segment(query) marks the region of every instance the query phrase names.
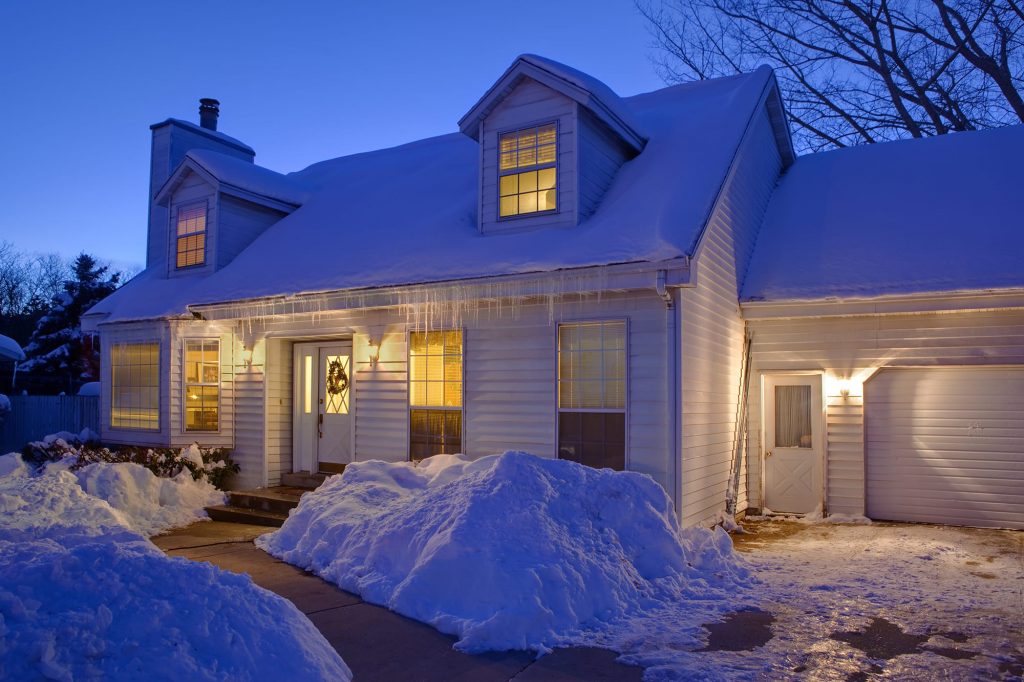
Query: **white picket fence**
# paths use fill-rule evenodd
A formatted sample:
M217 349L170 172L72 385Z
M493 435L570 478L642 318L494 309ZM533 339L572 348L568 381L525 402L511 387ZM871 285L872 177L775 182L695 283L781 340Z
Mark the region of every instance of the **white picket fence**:
M99 434L99 396L9 396L12 409L0 425L0 454L21 450L26 443L59 431L69 431L77 434L85 427Z

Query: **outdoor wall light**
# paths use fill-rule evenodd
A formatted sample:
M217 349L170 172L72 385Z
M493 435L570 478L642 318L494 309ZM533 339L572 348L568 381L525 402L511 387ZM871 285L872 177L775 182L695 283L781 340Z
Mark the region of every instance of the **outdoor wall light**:
M380 349L380 341L371 337L368 341L368 359L371 367L375 367L379 361Z
M837 386L840 394L843 398L847 398L850 396L851 388L851 381L848 379L841 379L837 382Z
M244 365L247 369L251 369L253 361L253 349L250 344L243 346L243 351L242 356Z

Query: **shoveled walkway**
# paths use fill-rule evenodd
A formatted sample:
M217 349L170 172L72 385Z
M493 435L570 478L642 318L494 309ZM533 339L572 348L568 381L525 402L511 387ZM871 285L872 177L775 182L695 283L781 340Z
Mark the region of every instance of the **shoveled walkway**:
M615 662L616 654L607 650L581 648L561 649L536 660L526 652L506 652L481 655L466 655L453 650L454 638L440 633L431 627L363 601L356 595L343 591L315 576L274 558L254 546L251 539L271 529L260 526L215 522L202 522L152 539L168 555L209 562L229 571L249 574L255 583L288 599L304 612L346 661L358 682L443 682L505 682L511 680L518 682L626 681L641 680L642 670Z

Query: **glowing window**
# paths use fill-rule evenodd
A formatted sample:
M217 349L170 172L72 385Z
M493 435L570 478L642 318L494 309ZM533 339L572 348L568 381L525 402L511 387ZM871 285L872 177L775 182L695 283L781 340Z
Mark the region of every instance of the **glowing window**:
M559 325L558 344L559 457L600 468L624 469L625 464L626 346L626 323L622 321L604 321Z
M410 457L415 461L440 453L454 454L461 451L462 403L462 331L410 332L409 361Z
M110 350L110 368L111 401L110 424L112 428L143 430L159 430L159 345L155 343L127 343L113 345Z
M553 123L502 134L499 138L499 217L508 217L553 211L557 210L557 126Z
M219 403L220 373L219 340L215 339L185 340L184 363L184 415L186 431L217 431L219 427Z
M205 204L201 204L178 208L177 217L176 268L183 268L205 264L206 232L206 224L207 212Z

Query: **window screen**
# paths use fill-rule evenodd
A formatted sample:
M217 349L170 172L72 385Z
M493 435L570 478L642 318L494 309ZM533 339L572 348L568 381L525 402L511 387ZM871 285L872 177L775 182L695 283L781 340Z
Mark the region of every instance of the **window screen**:
M462 450L462 331L411 332L409 340L410 457L415 461L437 454L455 454Z
M113 345L110 350L111 384L111 404L110 423L113 428L144 430L159 430L159 345L155 343L127 343Z
M626 324L623 320L559 325L558 352L559 457L601 468L623 469L625 465L626 346Z

